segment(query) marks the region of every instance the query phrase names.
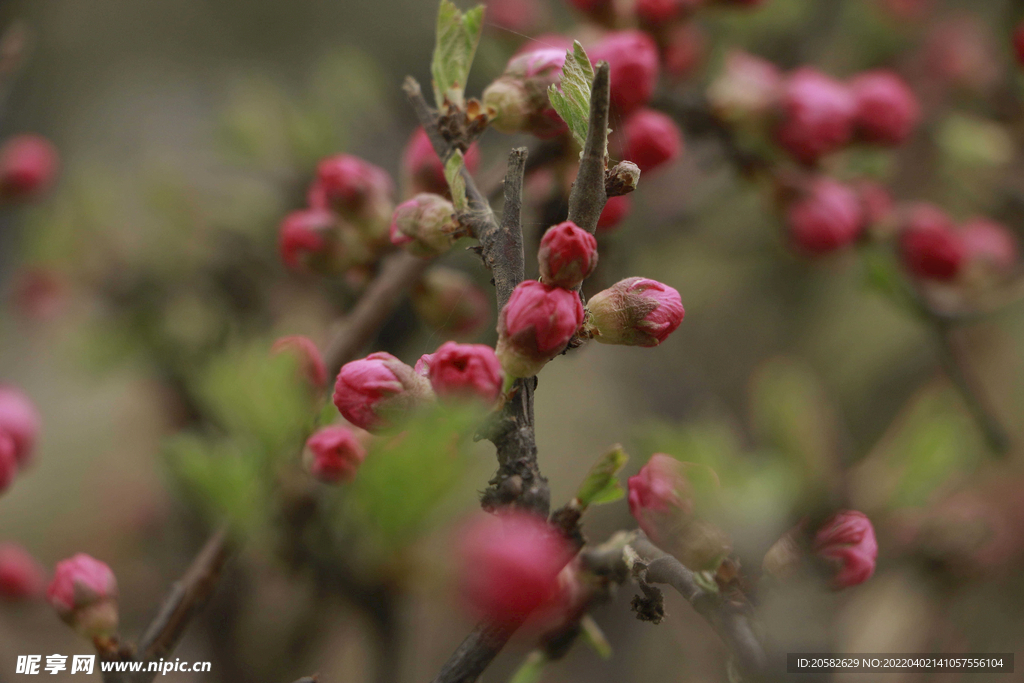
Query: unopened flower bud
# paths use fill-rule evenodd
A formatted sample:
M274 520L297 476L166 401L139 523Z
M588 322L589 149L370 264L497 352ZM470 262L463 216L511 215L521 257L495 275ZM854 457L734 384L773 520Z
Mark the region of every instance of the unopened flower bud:
M815 255L829 253L853 243L861 233L865 224L863 206L855 191L849 187L824 176L811 183L808 194L790 207L787 214L790 237L800 250Z
M682 154L684 146L682 134L672 118L663 113L650 109L640 109L630 116L625 123L624 130L625 143L623 151L623 155L638 166L642 172L647 173L678 158Z
M831 584L836 590L861 584L873 575L877 558L878 548L873 527L868 517L859 511L840 511L822 526L815 535L813 543L813 552L833 566L836 571Z
M525 512L511 512L495 516L480 518L465 531L460 542L460 557L463 592L472 608L489 623L503 625L519 624L531 614L555 603L560 597L558 575L571 557L572 551L568 543L541 518Z
M329 211L320 209L306 209L289 213L281 223L279 237L279 253L284 264L291 270L315 272L327 275L333 275L344 271L351 262L346 244L336 218Z
M31 457L40 428L41 418L34 404L25 394L15 387L0 385L0 432L9 436L13 441L15 457L20 467L26 466Z
M719 117L727 121L755 121L766 115L776 104L781 93L782 76L775 65L761 58L739 50L734 50L726 55L723 72L713 81L708 90L708 97L712 108Z
M602 343L649 347L657 346L678 328L684 317L684 310L679 293L673 288L653 280L640 277L632 277L621 281L591 298L587 305L589 330L595 340Z
M574 292L559 287L549 286L533 280L527 280L517 286L499 316L498 328L499 336L496 352L503 368L509 376L521 378L534 376L549 361L564 349L583 321L584 311L578 295Z
M393 245L401 246L413 254L425 258L436 257L448 251L456 240L460 227L453 204L438 194L421 193L401 204L394 211L390 231L390 238Z
M306 442L306 461L309 472L317 479L326 483L335 483L352 480L366 456L366 451L356 434L349 427L333 425L318 429Z
M413 369L390 354L383 352L376 352L363 359L350 362L343 366L336 381L333 402L344 418L354 425L373 433L379 433L388 429L400 422L402 418L433 398L429 381Z
M1006 275L1012 272L1018 261L1018 247L1014 236L1006 226L985 218L974 218L963 225L960 230L960 236L965 248L967 258L971 263L990 270L996 274Z
M387 238L388 224L393 208L394 185L388 173L381 168L353 155L342 154L324 159L318 165L316 182L327 206L346 220L366 239L374 243Z
M597 242L593 235L568 220L548 229L542 237L539 248L538 258L541 277L545 284L558 286L567 289L575 289L595 270L598 261Z
M806 164L813 164L823 156L839 149L849 141L852 133L855 110L855 101L850 91L845 85L810 67L802 67L789 76L783 86L780 104L781 110L781 119L777 134L778 141L795 159Z
M108 636L116 631L118 624L118 590L115 576L107 565L85 554L80 553L56 565L53 579L47 591L47 599L64 621L85 637Z
M665 70L672 78L679 80L687 78L693 74L697 67L701 65L705 54L707 41L697 22L690 21L676 25L670 29L667 36L667 42L662 49L662 63Z
M967 257L967 251L961 236L955 230L951 219L938 208L927 204L921 204L912 208L902 228L899 238L899 250L904 265L911 274L921 278L948 281L955 279L960 273Z
M44 571L37 561L21 546L11 543L0 544L0 600L15 601L32 599L43 596L45 589Z
M419 127L411 136L402 155L402 173L407 187L414 193L426 192L441 195L447 195L449 190L442 163L435 151L429 137L423 128ZM475 171L479 163L479 148L475 143L467 149L464 155L464 163L470 174Z
M435 265L427 271L412 292L412 303L417 315L427 326L451 339L466 340L475 338L492 318L491 298L467 276L462 271Z
M311 386L317 389L323 388L328 383L327 370L322 355L314 342L306 336L294 335L277 339L270 350L275 354L286 352L294 354L304 376Z
M493 348L479 344L461 344L449 341L442 345L426 362L431 386L440 400L477 400L487 405L493 405L501 394L503 382L502 369Z
M643 22L652 26L657 26L669 22L675 18L681 13L683 5L682 0L636 0L634 10L638 18Z
M637 188L641 173L640 167L637 164L627 160L619 162L606 172L606 188L609 199L627 194L633 191Z
M659 56L656 44L650 36L640 30L624 30L607 34L591 51L590 58L594 64L604 61L609 64L610 86L610 102L620 115L627 116L648 103L653 95L659 76Z
M38 195L48 189L53 182L58 170L59 160L57 151L49 141L41 136L32 134L23 134L8 139L0 149L0 198L16 201L28 199Z
M854 123L858 135L865 141L887 145L898 145L903 143L913 132L921 115L917 99L904 80L894 73L882 70L862 74L854 79L850 85L856 104Z
M535 50L516 55L511 59L502 75L484 90L481 103L494 110L493 128L503 133L528 133L543 138L554 137L566 131L567 127L551 106L548 95L549 86L559 84L567 50L555 47Z
M617 228L621 223L630 213L632 206L632 199L627 194L622 196L610 197L607 201L598 221L597 228L598 233L610 232Z

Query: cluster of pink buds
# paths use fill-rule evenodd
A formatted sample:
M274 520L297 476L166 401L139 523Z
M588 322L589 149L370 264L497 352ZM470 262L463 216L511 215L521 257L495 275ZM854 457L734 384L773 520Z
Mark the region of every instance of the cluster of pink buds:
M0 385L0 494L9 487L20 470L24 469L29 464L40 427L40 416L34 404L18 388Z
M306 442L306 465L311 475L321 481L332 484L352 480L366 456L366 450L360 438L353 429L345 426L333 425L318 429Z
M11 601L20 601L38 598L43 595L45 587L45 578L43 569L33 556L22 547L12 543L2 543L0 547L0 600Z
M116 632L118 624L118 590L116 578L110 568L104 563L88 555L81 553L57 563L52 581L47 590L47 599L60 618L82 635L88 637L109 637Z
M472 339L482 332L492 318L491 298L466 275L460 271L436 265L428 270L412 292L412 303L417 315L427 326L451 339L462 341Z
M907 209L899 228L899 252L904 266L909 273L917 278L939 282L953 282L969 271L988 279L998 279L1012 272L1018 260L1018 247L1011 231L997 222L983 218L974 218L959 226L942 210L930 204L918 204Z
M59 156L53 145L44 137L33 134L23 134L8 139L0 149L0 199L8 201L24 201L37 197L48 189L53 183L59 170Z

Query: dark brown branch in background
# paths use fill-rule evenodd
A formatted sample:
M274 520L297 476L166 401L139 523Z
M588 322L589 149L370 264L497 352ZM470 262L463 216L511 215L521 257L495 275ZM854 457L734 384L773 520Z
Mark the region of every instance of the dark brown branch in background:
M605 175L607 156L607 141L610 83L608 64L603 62L598 65L591 90L590 113L587 135L577 177L570 192L568 219L593 234L596 230L598 221L606 203Z

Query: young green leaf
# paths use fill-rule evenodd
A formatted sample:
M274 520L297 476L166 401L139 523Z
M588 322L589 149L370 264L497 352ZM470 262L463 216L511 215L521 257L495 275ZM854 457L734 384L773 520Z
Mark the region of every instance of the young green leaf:
M535 683L539 681L544 670L549 661L543 652L539 650L535 650L529 654L522 664L510 678L508 683Z
M587 644L603 659L610 659L613 653L611 644L595 620L588 614L583 616L580 622L582 636Z
M622 469L628 460L628 456L620 445L615 445L611 450L602 456L590 471L578 491L576 497L582 508L595 504L601 504L615 501L623 497L624 491L616 477L617 473Z
M470 69L480 38L483 23L484 7L480 6L463 13L449 0L441 0L438 14L436 43L431 68L436 106L443 111L445 98L453 105L461 107L464 102L464 90Z
M456 150L449 158L446 163L444 169L445 175L456 210L462 212L468 208L468 204L465 181L461 174L461 170L464 164L464 158L461 150Z
M594 72L588 56L580 43L575 41L572 50L567 51L566 59L563 67L560 88L553 85L549 87L549 99L554 109L567 125L580 146L584 146L588 127L592 83L594 78Z

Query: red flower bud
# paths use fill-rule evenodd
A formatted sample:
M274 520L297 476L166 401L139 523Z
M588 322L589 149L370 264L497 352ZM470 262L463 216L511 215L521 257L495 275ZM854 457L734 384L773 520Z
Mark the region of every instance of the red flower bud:
M545 284L558 286L567 289L574 289L590 276L596 267L598 259L596 238L588 232L580 228L569 220L549 228L541 239L538 256L541 277Z
M866 141L888 145L898 145L904 142L912 133L920 117L920 111L916 96L899 76L889 71L880 70L862 74L853 80L850 86L856 103L856 109L854 125L860 137Z
M798 248L810 254L825 254L846 246L855 241L862 231L865 223L863 206L856 192L847 186L828 178L819 178L812 183L808 195L791 206L787 216L791 238Z
M607 34L591 51L590 56L593 63L608 62L610 70L610 101L621 116L626 116L650 101L658 81L659 71L659 57L656 44L650 36L638 30L624 30Z
M499 315L498 329L499 337L496 353L505 372L512 377L529 377L535 375L549 361L564 349L583 321L584 313L579 297L575 292L528 279L517 286Z
M335 483L352 480L366 455L366 451L354 432L346 426L327 426L316 431L306 442L307 466L311 474L317 479L326 483Z
M712 83L708 90L708 97L712 107L718 116L728 121L758 120L776 105L781 94L783 80L781 74L775 65L761 58L739 50L734 50L727 54L724 64L724 70Z
M412 292L412 304L417 314L424 323L434 330L456 340L474 339L480 333L491 319L491 298L467 276L460 271L444 267L435 266L428 270Z
M0 544L0 599L11 601L39 598L44 594L45 584L44 571L37 561L21 546L11 543Z
M47 591L47 599L64 621L81 634L88 637L110 635L116 631L118 623L117 603L118 591L115 575L107 565L85 554L80 553L57 564L53 579Z
M16 448L14 440L11 436L4 432L0 432L0 494L8 489L13 482L19 471L19 465L16 455Z
M631 210L632 206L632 198L628 195L621 195L623 196L612 197L608 199L598 221L597 228L597 233L612 232L627 217Z
M926 204L921 204L912 209L904 225L899 238L899 249L904 265L910 273L918 277L943 281L950 281L958 276L967 257L967 251L961 236L954 229L952 222L947 215L936 207Z
M679 157L683 150L683 139L682 134L672 118L663 113L649 109L640 109L628 118L624 127L625 145L622 155L636 164L642 172L647 173Z
M778 142L797 160L807 164L815 163L821 157L839 149L850 140L855 110L855 100L847 87L813 68L803 67L794 72L784 83L781 96L781 120L777 133Z
M498 516L488 516L475 521L465 532L460 543L463 592L472 608L488 621L495 624L517 624L538 610L553 605L559 598L558 574L573 555L569 544L540 518L524 512L512 512Z
M1007 274L1013 270L1018 260L1018 247L1013 234L1006 226L985 218L974 218L963 225L959 233L965 248L967 258L971 261L990 268L998 273Z
M330 212L320 209L306 209L289 213L281 223L279 237L279 253L284 264L290 269L300 271L311 271L326 274L336 274L344 270L347 263L345 248L336 219Z
M685 22L670 29L667 38L667 43L663 46L662 55L662 62L665 70L668 74L677 79L682 79L690 76L702 61L706 48L706 38L696 22Z
M440 195L447 195L449 190L442 163L437 155L425 130L420 126L414 131L405 148L402 158L402 173L408 188L413 193L425 192ZM475 142L464 154L464 162L468 171L474 173L479 163L479 149Z
M385 431L417 407L433 398L429 383L425 378L390 354L383 352L376 352L363 359L350 362L343 366L336 381L333 402L341 414L352 424L373 433Z
M873 527L866 515L857 511L841 511L824 524L816 533L813 543L813 550L819 556L835 566L836 573L831 583L836 590L862 584L874 574L878 548Z
M1012 44L1015 57L1020 65L1024 66L1024 22L1020 22L1017 26L1014 31L1012 39Z
M611 4L611 0L568 0L569 3L578 10L585 13L592 14L600 11L606 8Z
M548 96L548 86L559 84L567 50L557 47L546 47L515 55L508 64L502 76L485 89L481 99L484 105L494 110L493 128L503 133L525 132L543 138L555 137L565 132L568 128L551 106Z
M35 406L22 391L12 386L0 385L0 432L8 435L14 441L14 455L20 466L24 467L30 461L40 427L41 419Z
M366 204L379 197L391 197L395 192L390 176L381 168L353 155L343 154L324 159L319 164L317 170L317 181L328 205L343 214L360 212Z
M325 387L328 379L327 370L323 358L316 344L309 338L299 335L294 335L277 339L271 349L272 353L290 352L294 354L307 381L314 387L318 389Z
M595 340L603 343L649 347L657 346L679 327L684 317L684 310L679 293L673 288L653 280L640 277L632 277L621 281L591 298L587 305L589 330Z
M669 22L681 13L683 6L682 0L636 0L634 10L638 18L642 21L650 25L657 26L661 24Z
M21 134L8 139L0 149L0 197L7 200L25 200L40 194L50 187L57 173L59 162L58 152L47 139L35 134Z
M494 350L489 346L477 344L461 344L449 341L442 345L425 363L432 388L439 399L477 399L489 405L494 404L501 394L503 381L502 369Z
M421 193L401 204L394 210L390 230L390 239L393 245L405 247L412 254L425 258L432 258L440 255L449 250L456 240L460 226L455 214L454 206L441 195Z

